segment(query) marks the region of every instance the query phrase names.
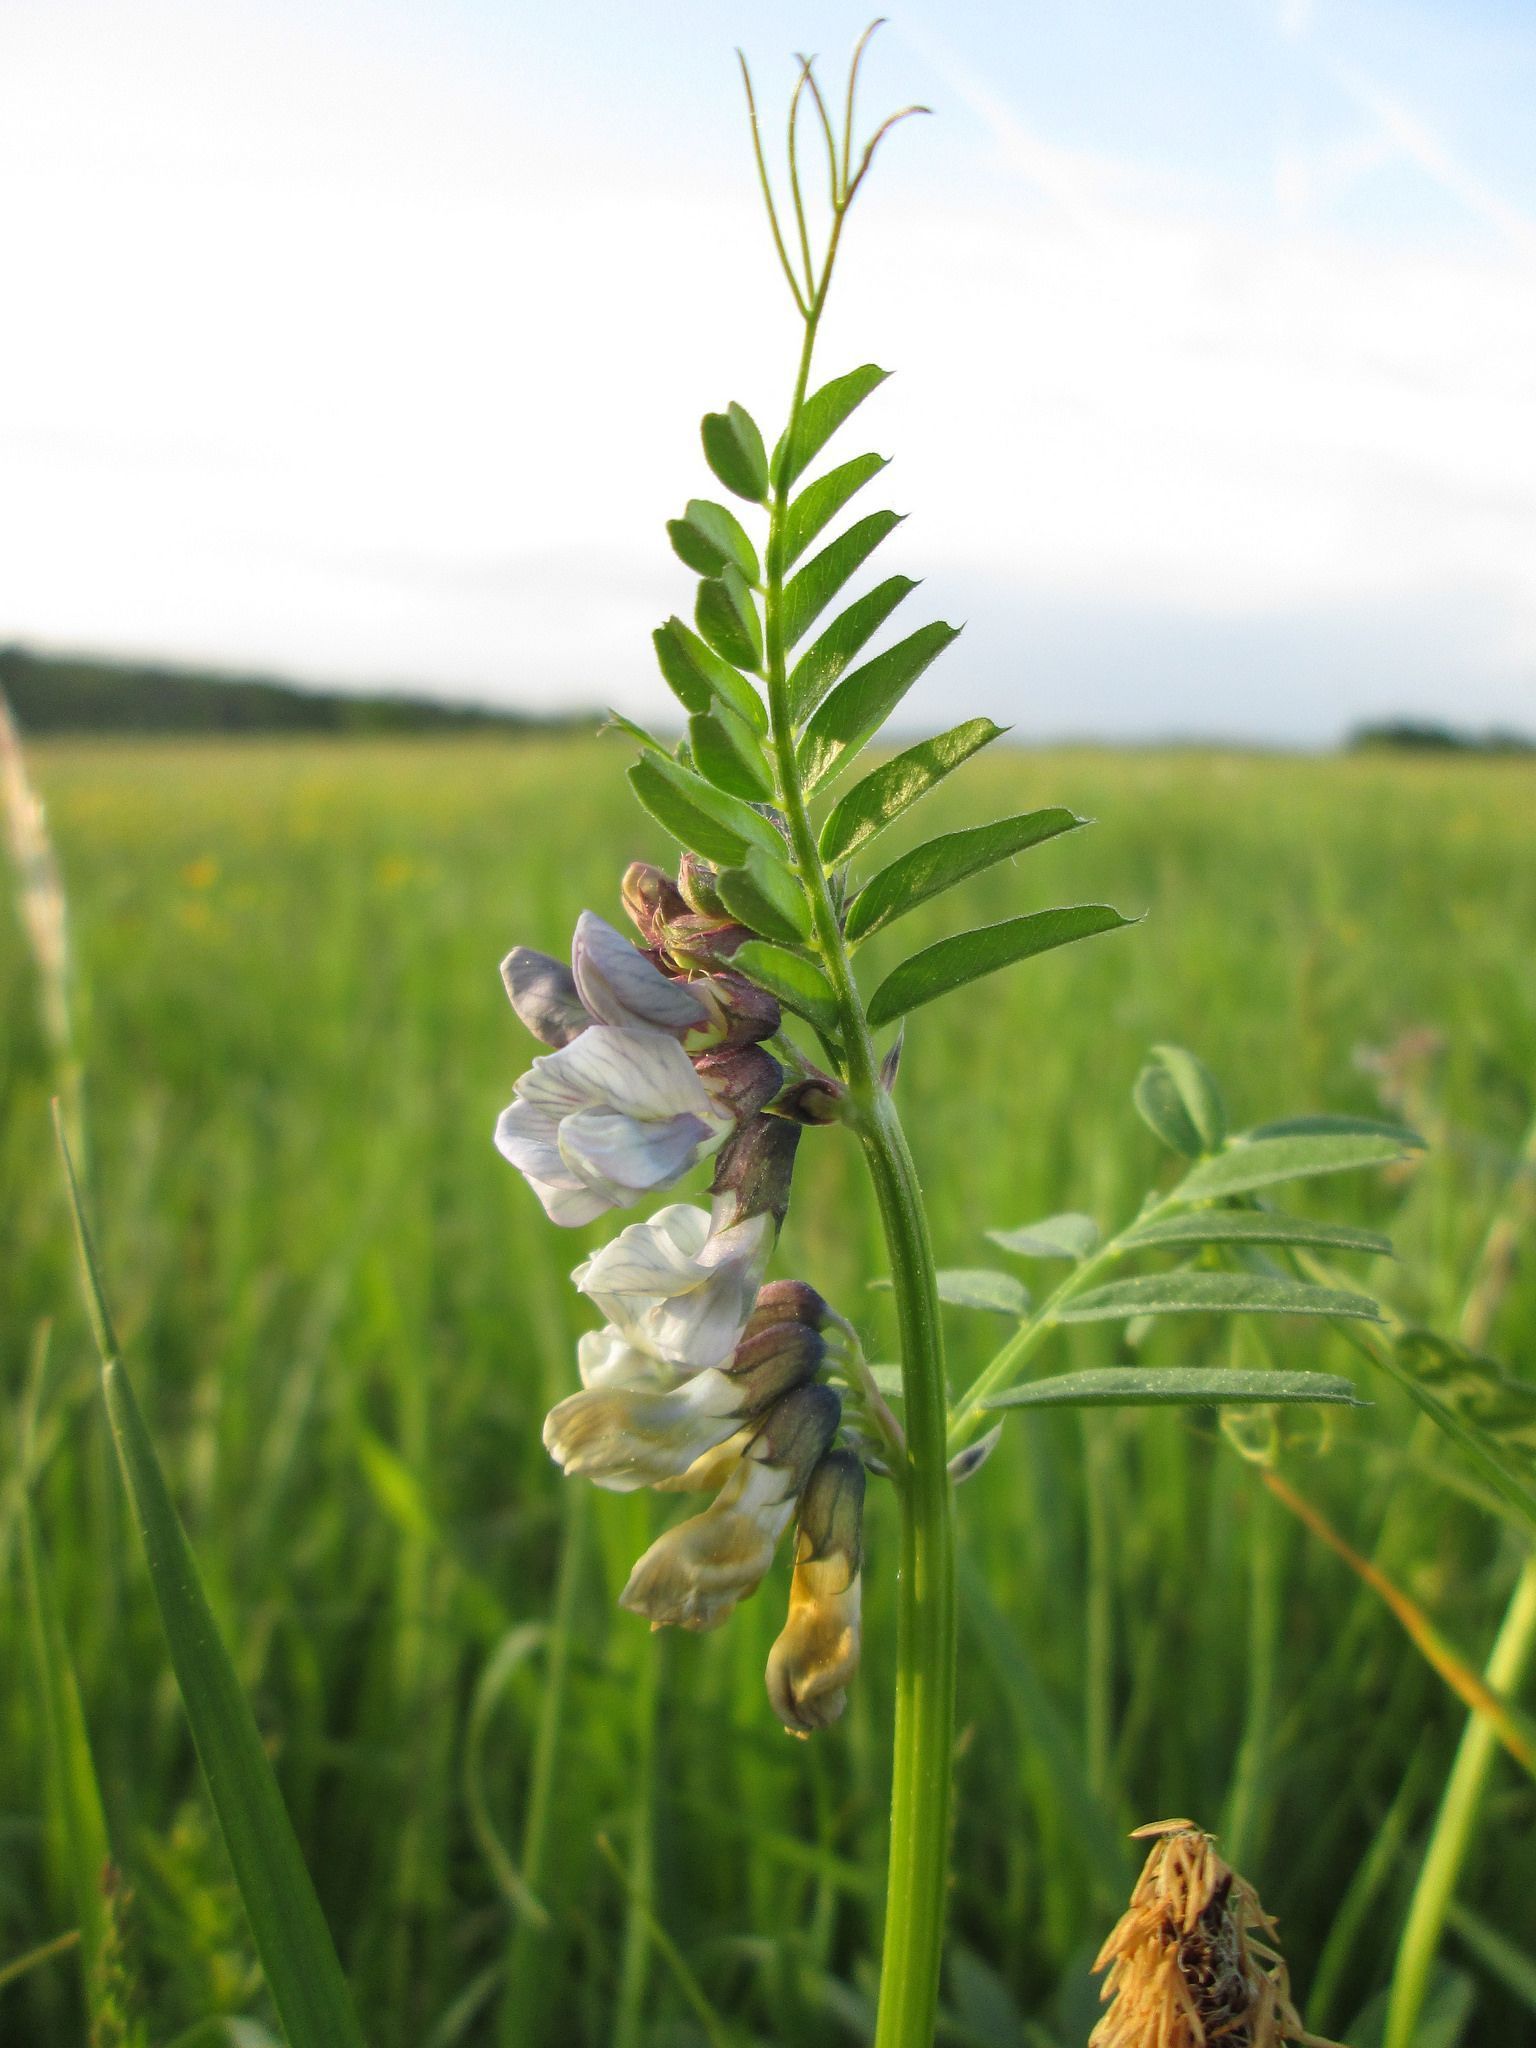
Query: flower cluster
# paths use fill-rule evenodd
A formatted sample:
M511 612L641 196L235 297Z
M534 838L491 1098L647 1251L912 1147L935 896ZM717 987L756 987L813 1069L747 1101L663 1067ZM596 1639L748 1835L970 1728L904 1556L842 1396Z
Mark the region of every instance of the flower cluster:
M790 1523L799 1521L788 1621L768 1661L768 1696L788 1729L803 1736L838 1717L858 1661L862 1465L854 1450L836 1447L843 1403L823 1374L838 1361L845 1327L807 1283L764 1278L785 1211L801 1127L836 1115L838 1084L798 1066L791 1072L764 1045L779 1033L779 1005L728 964L748 933L719 907L708 866L686 854L676 883L656 867L631 866L622 895L644 943L636 944L589 910L579 916L569 964L519 946L503 962L502 975L516 1015L551 1050L534 1061L496 1125L496 1146L526 1178L552 1221L574 1227L673 1187L704 1160L714 1160L710 1209L675 1201L630 1226L575 1269L573 1279L606 1320L577 1344L581 1387L549 1412L543 1440L561 1470L612 1490L711 1491L709 1506L663 1533L635 1564L620 1603L657 1626L714 1629L760 1584Z

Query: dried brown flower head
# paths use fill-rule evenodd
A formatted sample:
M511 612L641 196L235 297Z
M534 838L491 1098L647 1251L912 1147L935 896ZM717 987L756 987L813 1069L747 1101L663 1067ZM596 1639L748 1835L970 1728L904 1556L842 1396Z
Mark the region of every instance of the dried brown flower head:
M1287 1969L1275 1945L1276 1931L1252 1887L1217 1855L1213 1838L1183 1819L1143 1825L1134 1836L1156 1838L1127 1910L1102 1948L1093 1968L1108 1971L1101 1995L1110 2006L1090 2037L1089 2048L1280 2048L1285 2043L1311 2044L1311 2048L1337 2048L1308 2033L1291 2001Z

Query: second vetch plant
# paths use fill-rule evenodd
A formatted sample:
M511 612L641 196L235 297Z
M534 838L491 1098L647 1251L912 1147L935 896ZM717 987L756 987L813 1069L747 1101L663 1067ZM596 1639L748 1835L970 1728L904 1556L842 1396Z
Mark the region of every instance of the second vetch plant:
M1002 967L1131 922L1102 903L1034 910L927 945L867 987L856 962L863 942L970 876L1082 825L1070 809L1044 808L939 835L882 864L881 834L1002 730L981 716L868 764L866 750L958 629L925 623L869 652L916 584L892 574L837 610L840 594L899 523L892 511L868 512L824 538L886 462L866 452L817 469L825 450L887 374L868 362L817 384L812 360L848 212L896 115L855 145L855 94L864 38L835 116L803 61L788 114L787 202L776 201L745 66L754 145L775 246L801 329L787 421L772 448L739 403L703 418L703 454L719 485L756 520L751 531L725 502L696 498L668 528L676 554L699 577L691 625L673 616L654 635L660 668L688 718L676 747L619 718L641 749L629 777L638 800L682 847L675 875L641 864L614 881L636 936L584 911L567 962L517 946L502 966L513 1009L544 1046L497 1125L496 1140L558 1225L581 1226L665 1192L710 1161L709 1206L669 1201L582 1262L572 1276L602 1321L578 1346L579 1385L549 1413L544 1441L565 1472L607 1487L704 1496L636 1561L621 1601L653 1625L712 1630L761 1585L794 1525L787 1617L765 1672L771 1707L796 1736L836 1720L860 1662L861 1519L867 1475L892 1486L899 1510L895 1708L889 1875L877 2042L884 2048L931 2042L939 1987L955 1690L954 1484L981 1463L1009 1406L1352 1401L1349 1382L1302 1371L1118 1367L1019 1382L1060 1324L1236 1310L1374 1319L1370 1298L1290 1271L1296 1249L1379 1252L1384 1240L1276 1213L1265 1192L1289 1180L1400 1157L1409 1133L1308 1119L1229 1138L1215 1084L1190 1054L1160 1047L1137 1086L1140 1111L1185 1166L1181 1179L1107 1241L1086 1216L1060 1215L998 1237L1011 1254L1067 1268L1037 1308L1012 1273L936 1271L919 1181L895 1099L906 1015ZM805 1134L850 1136L863 1153L883 1222L902 1353L897 1371L867 1364L855 1328L802 1277L767 1277ZM939 1312L943 1301L1006 1309L1016 1328L970 1389L950 1402ZM801 158L807 138L826 196L814 230ZM1122 1260L1173 1255L1175 1267L1106 1279Z

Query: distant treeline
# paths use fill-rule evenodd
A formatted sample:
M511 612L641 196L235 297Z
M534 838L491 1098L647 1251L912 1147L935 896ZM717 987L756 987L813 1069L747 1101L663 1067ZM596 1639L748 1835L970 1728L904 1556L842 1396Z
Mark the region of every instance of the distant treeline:
M1536 738L1495 728L1478 733L1431 722L1390 721L1359 726L1351 731L1345 744L1352 751L1390 750L1432 753L1468 753L1482 755L1523 755L1536 753Z
M599 714L545 717L403 696L361 695L305 689L277 680L122 664L100 659L45 656L17 647L0 648L0 683L24 733L329 733L346 736L481 730L522 731L591 730Z

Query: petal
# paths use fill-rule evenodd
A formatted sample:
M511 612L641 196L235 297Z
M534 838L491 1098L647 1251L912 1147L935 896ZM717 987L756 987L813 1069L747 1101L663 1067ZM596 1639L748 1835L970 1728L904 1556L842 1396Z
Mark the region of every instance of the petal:
M572 1189L543 1182L530 1174L526 1174L529 1185L540 1201L550 1221L564 1227L575 1227L591 1222L617 1205L603 1191L585 1187Z
M708 1023L709 1011L681 982L667 978L636 946L594 913L584 910L578 919L572 953L574 986L586 1008L597 1021L612 1026L639 1026L680 1034Z
M710 1213L690 1204L676 1203L665 1206L648 1219L628 1226L615 1239L574 1270L572 1277L579 1290L594 1298L609 1295L663 1296L691 1283L697 1275L697 1256L709 1238Z
M548 1045L562 1047L587 1027L591 1020L581 1001L571 971L563 962L525 947L515 947L501 964L502 979L515 1012L532 1034Z
M602 1330L583 1334L577 1344L578 1370L584 1387L670 1384L675 1377L671 1370L653 1354L633 1345L622 1331L610 1324Z
M605 1388L583 1391L559 1402L546 1419L543 1435L545 1446L567 1474L585 1476L613 1491L628 1491L678 1477L734 1434L739 1426L738 1390L724 1374L701 1374L681 1388Z
M699 1116L716 1128L729 1129L729 1120L718 1110L678 1041L658 1031L601 1026L587 1030L565 1047L536 1061L517 1089L520 1094L562 1114L587 1106L605 1106L637 1117L660 1120L683 1113Z
M518 1170L556 1184L574 1188L581 1185L579 1178L562 1161L558 1147L558 1128L554 1119L533 1104L519 1099L502 1111L495 1128L494 1141L497 1148Z
M559 1153L566 1164L584 1183L630 1191L630 1197L671 1184L696 1165L712 1133L700 1119L687 1113L659 1122L643 1121L602 1109L586 1109L563 1118L559 1126Z

